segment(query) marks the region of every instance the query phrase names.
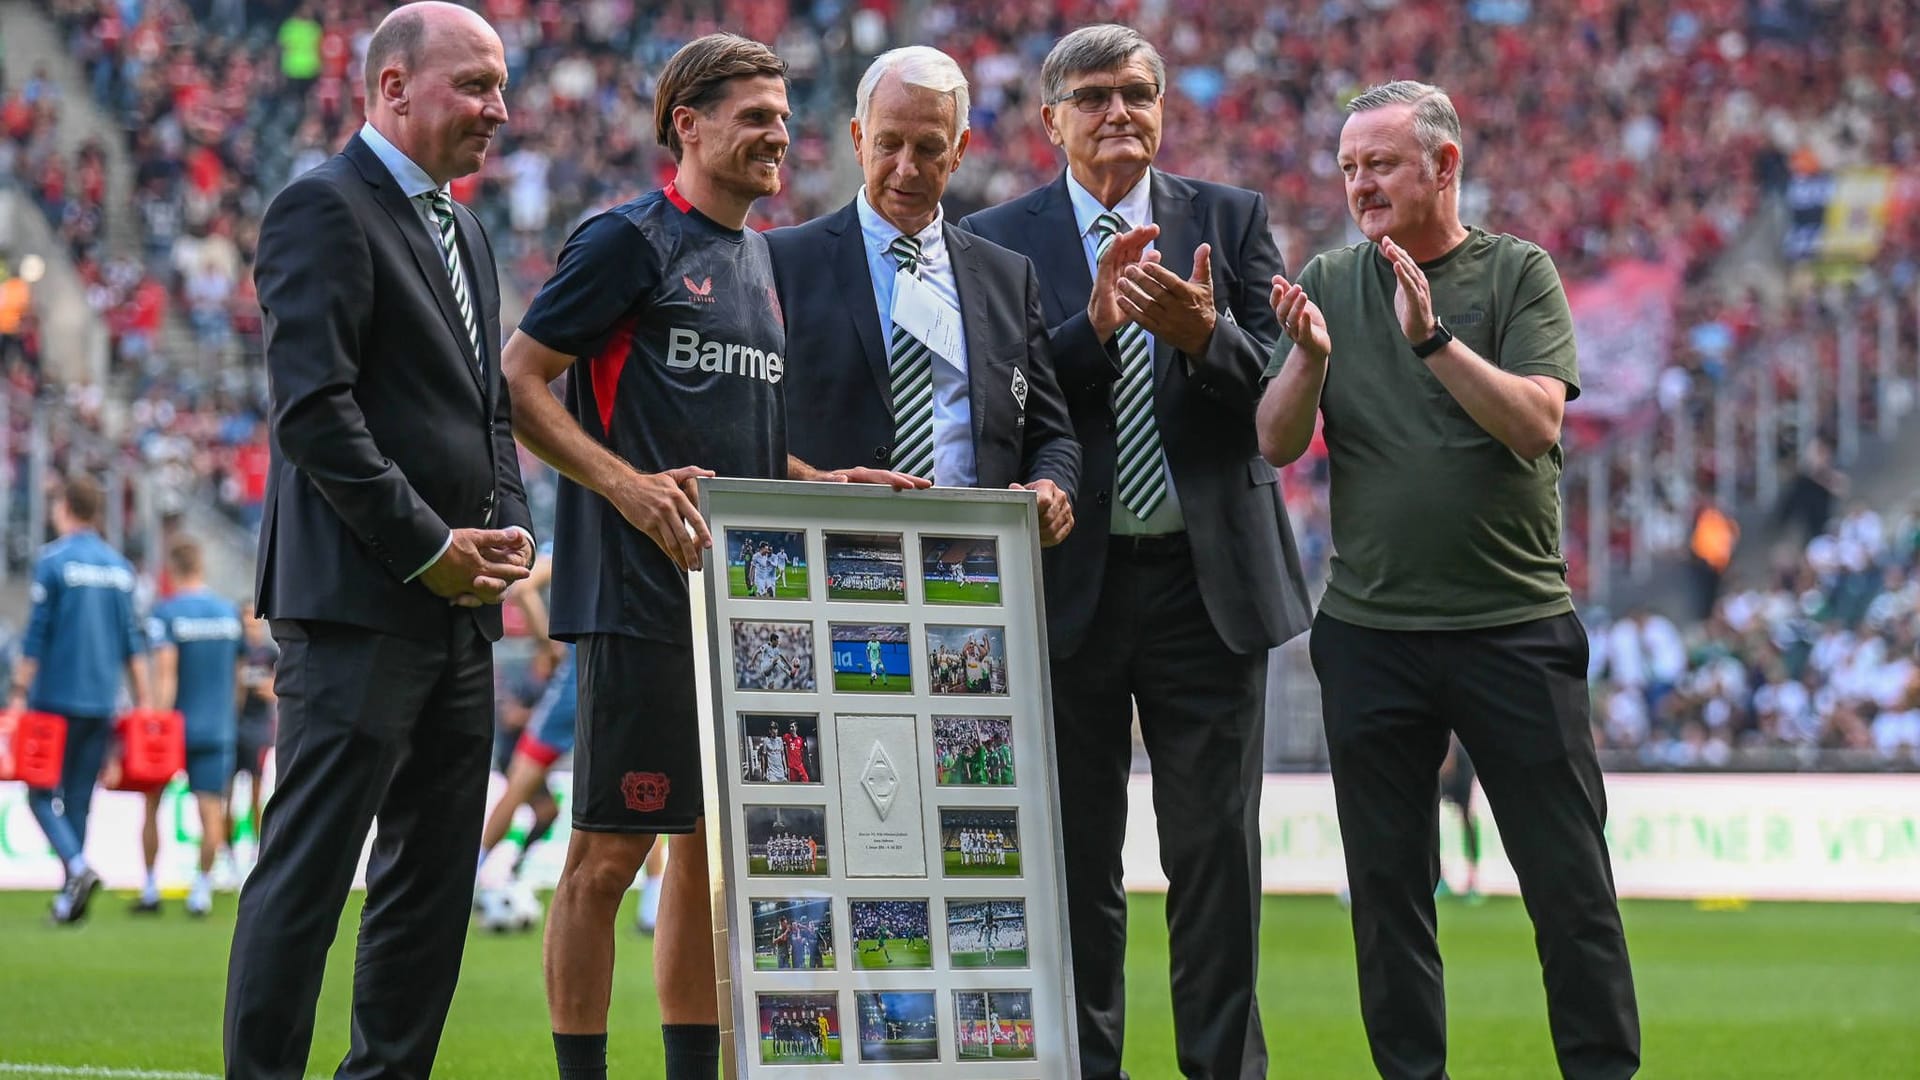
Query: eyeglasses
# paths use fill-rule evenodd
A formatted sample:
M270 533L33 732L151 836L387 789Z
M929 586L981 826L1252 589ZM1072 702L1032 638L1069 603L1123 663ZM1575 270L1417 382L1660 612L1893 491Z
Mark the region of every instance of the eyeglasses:
M1054 106L1070 100L1076 110L1084 113L1095 114L1107 111L1114 94L1119 94L1125 107L1130 111L1144 111L1153 107L1161 95L1160 87L1155 82L1137 82L1118 86L1085 86L1068 92L1047 103Z

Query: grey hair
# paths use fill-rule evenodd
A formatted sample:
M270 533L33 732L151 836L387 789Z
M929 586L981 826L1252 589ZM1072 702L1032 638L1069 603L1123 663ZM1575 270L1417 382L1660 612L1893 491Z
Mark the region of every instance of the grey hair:
M970 128L970 96L968 80L957 62L949 55L933 47L916 45L897 48L884 53L875 59L863 75L857 87L854 119L865 126L870 113L871 95L888 72L896 74L904 84L948 95L953 99L956 113L954 134L956 138Z
M1076 74L1108 71L1119 67L1143 52L1152 71L1154 83L1164 91L1166 85L1165 62L1150 41L1132 28L1117 24L1097 24L1076 30L1057 41L1044 60L1041 71L1043 102L1052 104L1064 94L1067 78Z
M1449 142L1460 148L1462 144L1462 132L1458 115L1448 95L1437 86L1412 80L1400 80L1370 87L1348 102L1347 113L1355 114L1398 105L1412 105L1413 129L1431 163L1436 162L1442 147Z

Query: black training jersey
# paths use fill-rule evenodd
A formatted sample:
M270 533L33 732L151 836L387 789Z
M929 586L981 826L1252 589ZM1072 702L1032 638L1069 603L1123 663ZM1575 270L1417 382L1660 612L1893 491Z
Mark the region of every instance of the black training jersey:
M766 244L758 232L727 229L698 212L668 185L590 219L575 232L561 253L556 272L532 302L519 329L549 349L578 357L566 390L566 404L583 429L643 473L697 465L728 477L785 478L787 449L782 392L785 337ZM613 633L684 644L690 641L687 579L653 540L635 528L603 497L563 477L558 486L550 631L564 641L589 633Z

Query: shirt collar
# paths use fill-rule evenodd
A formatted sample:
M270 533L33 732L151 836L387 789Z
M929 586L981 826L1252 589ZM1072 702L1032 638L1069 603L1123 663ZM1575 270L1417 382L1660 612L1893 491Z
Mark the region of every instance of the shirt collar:
M409 200L439 190L444 190L444 186L438 185L411 159L396 147L369 122L363 124L359 134L386 168Z
M895 238L903 232L882 216L871 206L863 186L857 194L856 205L863 237L870 250L884 254ZM934 220L914 237L920 241L922 263L929 261L944 250L944 208L937 207Z
M1112 209L1124 219L1130 229L1151 222L1151 178L1154 171L1149 167L1135 185ZM1079 183L1069 168L1066 172L1066 182L1079 233L1083 238L1091 231L1095 220L1109 210Z

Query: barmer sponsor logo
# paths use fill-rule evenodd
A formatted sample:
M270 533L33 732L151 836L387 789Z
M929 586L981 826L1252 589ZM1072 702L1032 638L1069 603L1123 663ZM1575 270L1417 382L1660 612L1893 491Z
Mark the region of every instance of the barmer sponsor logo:
M784 360L778 353L737 344L703 339L696 330L675 327L670 329L666 361L668 367L680 370L698 369L707 372L718 372L762 379L772 384L778 384L783 376Z

